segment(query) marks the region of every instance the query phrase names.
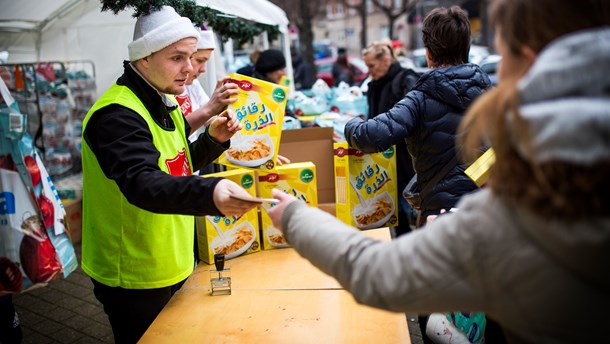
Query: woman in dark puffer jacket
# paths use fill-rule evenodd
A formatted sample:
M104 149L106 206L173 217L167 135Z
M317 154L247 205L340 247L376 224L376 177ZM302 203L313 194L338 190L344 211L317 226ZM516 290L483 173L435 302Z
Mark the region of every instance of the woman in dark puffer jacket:
M368 118L371 119L389 110L397 103L404 98L416 83L420 75L409 69L403 68L395 58L391 44L384 42L374 42L362 51L363 59L368 68L369 75L371 80L368 84L367 96L368 112ZM397 186L399 190L403 190L409 181L415 174L412 161L404 141L396 143ZM415 226L415 220L410 206L404 198L398 197L398 226L393 227L395 237L411 231L411 225Z
M439 8L432 11L425 19L422 33L428 61L431 71L423 74L408 94L390 110L366 121L357 118L347 123L345 130L345 136L350 145L365 152L377 152L382 151L404 140L412 160L418 183L417 189L422 190L456 157L456 131L468 106L491 85L489 78L477 65L467 63L470 44L470 26L465 12L457 6L450 9ZM463 166L458 163L422 196L421 212L422 225L428 215L438 214L453 207L463 195L477 189L476 185L465 175Z

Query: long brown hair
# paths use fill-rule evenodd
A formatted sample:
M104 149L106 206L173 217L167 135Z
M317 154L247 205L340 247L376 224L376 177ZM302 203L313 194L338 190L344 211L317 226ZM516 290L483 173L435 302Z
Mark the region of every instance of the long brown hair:
M506 114L513 114L515 132L519 141L525 143L525 147L531 146L531 139L525 135L529 130L519 111L520 101L517 85L521 75L515 75L501 81L498 87L481 96L468 111L459 129L463 155L466 160L473 161L482 144L491 144L496 154L496 161L490 172L489 187L500 197L513 204L525 207L547 218L559 218L567 221L607 214L610 201L610 161L601 161L589 166L579 165L553 160L542 163L524 159L511 144L511 134L507 127ZM610 24L610 6L607 0L585 0L581 1L565 0L492 0L489 9L489 18L511 52L518 55L524 45L539 53L553 40L565 34L581 30Z

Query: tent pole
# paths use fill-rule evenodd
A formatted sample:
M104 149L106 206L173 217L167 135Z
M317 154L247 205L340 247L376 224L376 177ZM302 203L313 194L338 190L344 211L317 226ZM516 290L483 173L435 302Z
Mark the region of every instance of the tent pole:
M269 43L268 34L265 30L262 34L263 51L264 50L268 50L269 48Z
M207 30L213 33L213 38L215 42L214 44L216 47L210 56L209 60L206 63L207 84L208 88L207 92L210 98L212 94L216 85L216 78L217 80L216 72L216 52L220 50L220 46L217 44L219 43L216 38L216 35L210 26Z
M42 30L40 29L39 28L36 32L35 46L36 56L36 62L39 63L41 59L41 55L42 35Z
M283 51L286 61L286 76L289 80L289 95L294 95L295 90L294 81L294 74L292 63L292 59L290 45L290 40L289 33L287 32L281 34L283 39Z

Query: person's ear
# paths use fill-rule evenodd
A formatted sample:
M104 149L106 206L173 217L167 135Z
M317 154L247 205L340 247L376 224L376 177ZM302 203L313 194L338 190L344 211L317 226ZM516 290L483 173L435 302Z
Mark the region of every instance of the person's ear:
M150 56L151 55L147 56L141 59L140 62L143 68L148 69Z
M385 55L384 58L385 62L387 65L391 65L393 61L393 60L392 56L388 55Z

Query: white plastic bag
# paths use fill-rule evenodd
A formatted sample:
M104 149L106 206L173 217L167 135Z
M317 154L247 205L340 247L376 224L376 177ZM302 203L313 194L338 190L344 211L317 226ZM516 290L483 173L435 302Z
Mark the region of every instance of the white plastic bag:
M438 344L472 344L470 343L480 344L484 343L484 336L480 335L478 339L473 342L470 341L465 333L454 325L447 317L446 313L434 313L429 316L426 328L426 335L434 342Z

